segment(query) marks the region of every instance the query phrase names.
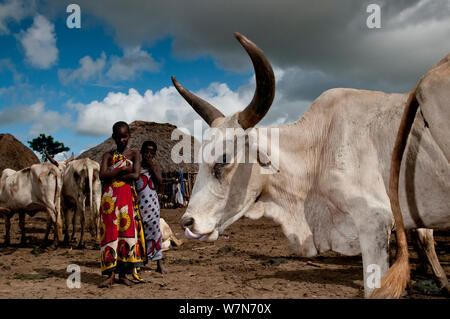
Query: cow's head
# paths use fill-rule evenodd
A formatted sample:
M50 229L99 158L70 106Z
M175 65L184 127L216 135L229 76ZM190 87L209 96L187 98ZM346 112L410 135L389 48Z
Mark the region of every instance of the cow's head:
M260 169L277 170L272 164L268 153L264 150L255 145L251 130L264 116L269 109L273 101L275 93L275 77L271 66L260 48L241 34L235 32L235 36L250 56L255 70L256 82L256 90L251 102L244 110L227 117L213 106L187 90L172 76L172 81L177 90L202 118L207 122L210 127L220 134L215 134L208 140L202 143L202 150L209 149L208 154L216 154L208 161L202 161L199 165L199 170L187 210L181 219L181 224L187 237L210 241L214 241L223 230L246 213L257 201L263 189L267 175L262 173ZM228 150L223 144L236 144L237 140L243 141L240 146L233 148L232 154L214 149L219 145L223 149ZM226 134L226 128L235 128L236 135ZM256 154L257 161L249 161L249 153Z
M46 155L50 162L56 166L63 172L64 172L67 167L67 164L74 160L74 155L73 151L72 154L70 158L64 161L56 161L48 152L46 146L44 150Z

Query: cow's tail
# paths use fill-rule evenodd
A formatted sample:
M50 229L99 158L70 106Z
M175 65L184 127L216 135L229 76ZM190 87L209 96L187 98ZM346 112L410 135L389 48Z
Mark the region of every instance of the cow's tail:
M407 101L396 139L391 160L391 166L389 186L389 195L397 236L397 244L398 250L397 258L395 262L382 279L380 284L380 288L375 289L370 298L399 298L405 289L410 277L410 269L409 264L407 240L401 212L398 192L400 169L403 154L406 147L407 139L412 127L419 104L416 97L416 91L419 84L416 84Z
M55 185L54 204L56 212L55 233L55 237L57 237L58 241L62 240L62 226L63 228L62 221L61 205L62 183L62 176L60 171L56 167L51 170L51 171L55 176Z

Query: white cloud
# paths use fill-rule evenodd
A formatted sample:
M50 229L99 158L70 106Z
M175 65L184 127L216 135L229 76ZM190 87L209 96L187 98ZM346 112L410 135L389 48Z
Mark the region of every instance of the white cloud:
M125 48L123 56L119 57L114 55L108 58L103 51L101 56L95 60L88 56L83 57L79 61L79 67L76 69L62 69L58 70L58 76L61 83L65 85L74 82L85 83L89 81L95 81L94 85L98 85L107 87L111 86L109 82L128 80L132 80L142 72L154 72L158 71L160 66L149 53L143 50L139 47Z
M55 111L49 110L45 108L45 104L43 101L39 101L29 106L24 106L7 108L0 111L0 126L5 125L16 124L14 123L23 124L32 123L29 132L30 137L41 133L48 133L56 131L63 127L71 127L71 118L69 114L61 114Z
M82 134L97 136L106 136L111 134L112 125L117 121L122 120L129 123L136 120L150 121L162 123L170 123L180 127L186 128L193 133L193 121L200 118L179 94L174 87L168 87L155 92L148 90L142 95L133 88L129 89L128 94L120 92L111 92L101 101L94 101L85 105L78 103L73 105L77 108L79 112L77 124L77 131ZM194 93L214 105L226 115L230 115L239 110L244 106L248 104L251 99L253 92L233 92L226 84L212 83L205 89ZM102 120L98 121L100 113Z
M204 129L206 124L180 95L174 87L168 87L156 92L148 90L142 95L132 87L127 93L117 92L111 92L101 101L93 101L87 104L70 102L71 107L79 111L76 127L77 132L84 135L97 136L107 136L111 134L112 125L117 121L124 121L130 123L136 120L151 121L161 123L170 123L175 125L184 132L194 135L194 120L201 120ZM284 71L278 68L273 68L281 87L277 87L277 92L272 106L260 125L280 125L298 120L312 102L301 98L289 99L289 85L293 70ZM227 116L231 115L245 108L252 99L255 88L255 81L253 76L246 84L232 91L225 83L213 82L207 87L193 93L212 104ZM288 81L282 81L286 76ZM197 139L201 137L195 135Z
M153 58L149 53L143 50L139 47L135 47L131 48L124 48L124 54L122 57L114 56L111 57L111 66L106 75L109 78L115 80L126 80L133 79L136 75L138 73L143 71L154 72L159 70L159 65Z
M58 69L58 75L59 79L65 86L69 83L77 81L81 82L85 82L89 80L98 79L101 75L105 67L106 61L106 56L103 51L101 55L98 59L94 60L89 56L86 56L80 59L79 62L80 67L74 70L70 69Z
M57 161L64 161L68 159L73 154L70 152L71 153L67 152L61 152L52 157Z
M10 32L7 26L8 22L12 20L16 22L19 22L26 17L32 13L34 4L33 2L30 6L30 3L25 4L23 1L17 0L11 0L4 3L0 3L0 34L9 34Z
M44 16L38 14L34 18L32 26L24 32L22 31L18 37L24 48L26 57L30 64L37 68L43 69L47 69L54 65L58 58L58 50L56 46L56 38L54 25L47 20Z

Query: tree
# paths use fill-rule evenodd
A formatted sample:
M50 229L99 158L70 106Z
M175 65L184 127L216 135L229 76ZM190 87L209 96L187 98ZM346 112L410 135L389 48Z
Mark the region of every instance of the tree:
M47 161L48 159L45 153L45 148L47 148L47 151L51 157L61 152L69 151L71 149L65 146L62 142L56 141L55 142L52 136L47 136L44 134L40 134L38 137L28 142L29 146L35 151L41 154L41 161Z

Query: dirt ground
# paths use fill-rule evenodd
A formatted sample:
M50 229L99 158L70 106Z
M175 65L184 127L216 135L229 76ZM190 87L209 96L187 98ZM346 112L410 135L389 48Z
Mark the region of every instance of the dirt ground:
M268 219L252 220L244 218L231 225L215 243L205 243L186 239L178 223L184 209L162 210L161 215L167 221L178 238L184 241L183 245L164 252L164 259L169 273L162 275L155 272L156 264L152 263L143 268L142 278L152 282L129 287L115 283L111 288L103 289L97 287L101 279L99 260L100 255L98 247L87 233L87 248L82 250L69 247L41 250L39 246L45 233L46 214L40 213L26 219L26 227L28 242L26 247L19 247L20 233L17 216L12 219L11 245L7 247L0 247L0 298L160 298L164 299L231 298L268 298L273 299L284 298L363 298L362 262L360 256L349 257L330 252L311 258L301 258L293 254L286 239L277 225ZM410 251L413 283L404 298L446 298L437 292L430 270L426 273L419 273L416 269L418 262L417 256L411 247ZM437 243L436 250L448 277L450 274L450 237L448 233L435 233L435 239ZM69 274L66 267L71 264L79 265L81 269L81 287L69 289L66 283ZM4 219L0 219L0 243L4 237Z

